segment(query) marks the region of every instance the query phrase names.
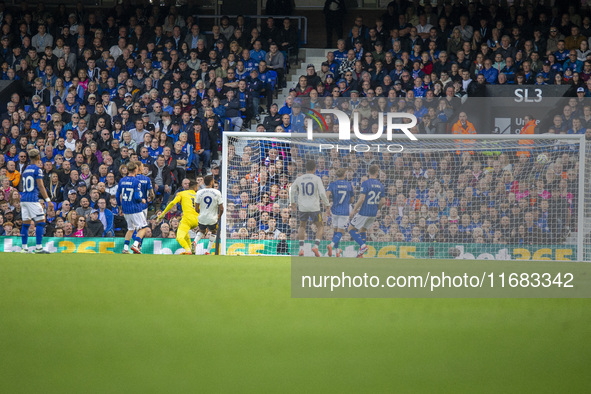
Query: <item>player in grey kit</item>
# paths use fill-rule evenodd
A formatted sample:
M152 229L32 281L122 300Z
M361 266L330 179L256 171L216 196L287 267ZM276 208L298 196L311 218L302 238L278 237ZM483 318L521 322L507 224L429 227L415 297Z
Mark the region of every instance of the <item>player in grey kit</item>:
M309 160L306 164L306 174L299 176L293 183L290 189L290 202L293 210L297 206L299 225L298 233L299 245L299 257L304 255L303 247L306 234L306 226L308 221L312 220L317 229L315 243L312 249L316 257L320 257L319 250L319 246L323 233L323 227L320 202L321 200L326 206L330 205L324 186L320 177L315 175L316 165L315 160Z

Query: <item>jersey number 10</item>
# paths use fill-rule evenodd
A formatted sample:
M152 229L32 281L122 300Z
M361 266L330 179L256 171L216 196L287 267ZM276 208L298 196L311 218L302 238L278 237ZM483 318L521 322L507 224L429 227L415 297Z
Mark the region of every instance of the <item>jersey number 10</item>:
M24 180L24 192L33 192L35 188L35 181L34 177L30 176L26 176Z
M301 188L303 195L308 196L312 196L314 193L314 184L311 182L307 182L309 183L301 183Z

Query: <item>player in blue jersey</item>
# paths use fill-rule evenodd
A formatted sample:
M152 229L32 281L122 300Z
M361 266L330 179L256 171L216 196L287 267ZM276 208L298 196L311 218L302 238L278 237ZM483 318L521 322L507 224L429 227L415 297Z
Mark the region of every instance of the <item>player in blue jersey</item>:
M22 173L20 183L22 184L21 203L21 210L23 223L21 228L22 244L21 253L28 253L28 234L30 226L35 222L36 236L36 248L34 253L43 254L49 253L42 248L43 235L45 224L45 215L43 206L39 201L39 193L47 204L51 202L44 186L43 179L43 165L40 157L40 153L37 149L33 149L28 152L30 163Z
M143 212L147 219L148 201L153 200L155 196L153 186L150 178L144 174L144 164L140 161L136 161L135 163L138 169L136 177L139 181L141 185L141 193L142 198L146 200L143 204Z
M379 174L379 166L374 164L369 167L369 179L362 183L359 199L355 205L350 215L351 220L349 228L349 232L351 236L360 246L357 257L361 257L367 252L368 248L366 244L367 235L366 234L367 228L371 226L375 220L379 210L385 203L385 190L383 184L377 179Z
M130 247L130 241L135 231L137 231L137 238L131 247L132 251L137 254L141 254L141 244L147 225L146 217L143 211L146 200L142 196L140 181L136 177L138 168L134 161L127 164L128 175L120 180L116 194L116 199L117 203L121 208L127 223L128 230L125 236L125 240L123 253L128 255Z
M136 177L139 181L141 185L141 193L142 199L146 199L146 202L142 204L143 208L143 213L146 218L147 223L148 211L148 202L154 199L155 195L150 178L144 174L144 164L140 161L136 161L135 163L138 169ZM132 240L141 242L137 236L137 232L136 230L132 236Z
M329 257L332 257L333 248L336 248L336 257L341 257L342 251L339 247L340 241L347 227L349 221L350 205L354 200L354 193L352 184L345 179L346 173L346 169L340 167L336 172L337 180L329 184L327 192L328 199L332 199L331 213L334 232L332 241L327 247Z

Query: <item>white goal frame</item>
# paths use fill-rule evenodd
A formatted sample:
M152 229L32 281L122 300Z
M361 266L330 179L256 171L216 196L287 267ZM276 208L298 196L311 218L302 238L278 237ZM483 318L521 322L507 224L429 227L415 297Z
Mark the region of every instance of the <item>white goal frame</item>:
M589 223L585 223L585 188L586 156L586 142L584 134L569 135L559 134L535 134L531 135L509 134L477 134L473 135L451 134L423 134L417 135L418 141L410 141L404 134L392 135L391 141L387 141L385 135L373 141L358 141L364 144L375 144L381 141L396 143L408 142L412 144L418 144L422 140L448 140L452 142L459 140L482 140L486 141L505 140L544 140L569 141L579 144L578 204L577 211L578 218L577 223L577 252L576 261L584 261L587 257L587 261L591 261L591 255L585 256L585 247L584 243L586 232L591 234L591 217ZM296 133L251 132L223 131L222 136L222 169L221 180L227 180L229 169L227 155L230 138L248 139L248 138L269 140L278 139L284 140L288 139L299 140L308 143L313 143L313 140L309 140L306 133ZM227 239L226 235L227 222L226 215L222 215L220 226L220 254L225 256L227 249ZM315 133L313 139L338 139L338 133ZM227 200L227 184L221 187L224 204Z

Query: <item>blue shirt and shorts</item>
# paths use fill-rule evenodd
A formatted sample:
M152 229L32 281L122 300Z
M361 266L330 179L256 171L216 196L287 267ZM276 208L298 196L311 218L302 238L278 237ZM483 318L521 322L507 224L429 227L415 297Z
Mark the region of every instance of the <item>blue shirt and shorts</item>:
M137 174L136 177L139 181L141 185L141 194L142 198L146 200L146 202L143 206L143 212L147 220L148 206L148 192L153 189L151 181L149 177L142 174Z
M120 205L128 226L128 230L134 230L138 231L148 226L146 216L144 213L144 205L142 202L142 198L141 183L137 178L128 176L121 179L118 185L116 196L117 203Z
M380 201L385 195L385 191L384 187L380 181L374 178L370 178L362 183L360 193L366 195L359 212L353 217L350 223L355 229L359 230L363 228L367 229L369 227L374 223L377 215Z
M346 229L349 223L350 205L351 197L355 196L351 183L345 180L336 180L328 185L328 190L331 194L333 202L331 208L332 223L334 228L339 229Z
M36 222L40 222L45 220L45 215L43 207L39 200L39 190L37 184L37 180L39 179L43 180L43 170L36 165L32 164L27 167L23 172L21 176L21 182L23 186L23 191L21 194L21 212L23 221L27 221L32 220Z

